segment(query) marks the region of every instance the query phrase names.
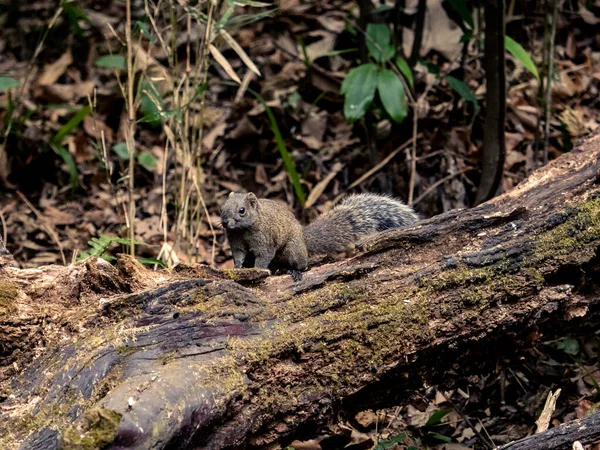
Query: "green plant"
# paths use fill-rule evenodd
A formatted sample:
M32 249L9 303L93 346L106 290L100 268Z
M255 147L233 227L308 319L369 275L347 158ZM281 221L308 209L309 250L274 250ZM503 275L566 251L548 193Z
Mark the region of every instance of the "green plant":
M396 57L396 66L393 62L396 51L391 42L390 28L384 24L368 23L366 30L366 43L369 55L374 61L374 63L369 62L352 69L347 75L342 84L340 92L345 96L344 114L348 122L353 122L363 117L372 103L377 93L385 111L396 123L401 123L407 115L407 102L404 83L414 84L411 70L401 56ZM398 70L397 74L393 69Z
M0 76L0 92L10 91L12 89L19 87L20 85L18 81L11 77Z
M388 439L383 440L379 440L373 450L385 450L389 449L394 448L396 444L403 443L406 438L406 433L401 433L397 435Z
M60 128L50 143L50 146L57 155L59 155L68 168L70 176L70 186L73 190L77 188L78 184L78 174L75 162L72 156L66 148L62 144L63 140L76 129L83 120L89 115L91 110L89 106L84 106L75 112L72 118Z
M261 95L252 89L247 90L262 104L269 119L270 126L274 136L278 149L279 150L287 172L291 180L296 194L301 204L304 205L306 200L294 162L289 152L282 136L276 119L271 109L267 104Z
M579 342L575 339L567 337L564 337L555 342L557 349L561 350L568 355L589 378L593 385L596 390L596 394L600 394L600 383L596 379L593 374L581 361L577 356L580 351L580 347ZM600 355L598 360L597 365L600 369Z
M93 238L88 242L89 250L80 254L78 258L78 261L82 260L88 257L98 257L110 262L116 261L115 257L106 252L114 244L119 244L129 246L131 241L127 238L121 238L114 236L102 235L97 238ZM140 263L152 265L158 265L162 267L166 267L162 261L152 258L136 258ZM135 241L135 245L147 245L143 242Z
M150 171L156 171L157 165L157 161L155 157L150 153L146 151L140 152L134 151L134 156L139 164L147 170ZM130 156L125 142L121 142L113 146L113 150L119 157L125 161L129 160Z
M138 164L151 171L156 171L157 161L151 153L137 151L134 139L137 127L162 128L166 137L162 171L163 203L161 218L165 243L170 229L176 237L175 244L167 244L177 252L182 250L192 259L196 257L197 242L203 226L207 223L213 235L213 257L216 237L202 194L204 175L201 161L206 93L208 85L208 70L212 63L220 65L228 76L239 85L241 79L223 52L224 47L233 50L249 71L260 76L260 71L232 35L232 30L272 14L271 4L250 0L225 0L221 2L187 2L143 0L145 16L133 22L130 14L131 0L126 0L125 42L122 50L102 56L95 61L96 66L113 70L126 105L127 119L124 142L115 144L112 149L126 164L126 169L117 188L125 193L118 198L127 198L127 219L130 241L134 244L135 227L134 166ZM153 47L159 46L167 61L166 66L149 58L137 59L143 52L133 50L142 43L151 55ZM167 204L175 205L174 231L168 221ZM178 178L168 187L165 173L176 173ZM194 38L190 38L195 21L202 33ZM100 143L101 159L110 157L110 152ZM259 13L245 13L240 7L260 8ZM188 36L187 42L183 44L177 42L175 36Z
M461 27L464 31L461 42L464 42L473 39L475 31L475 25L472 13L464 0L448 0L453 9L458 13L462 20ZM526 69L530 71L539 82L540 79L538 71L529 53L517 42L508 36L504 36L504 43L505 49L515 57ZM457 92L462 95L458 90Z

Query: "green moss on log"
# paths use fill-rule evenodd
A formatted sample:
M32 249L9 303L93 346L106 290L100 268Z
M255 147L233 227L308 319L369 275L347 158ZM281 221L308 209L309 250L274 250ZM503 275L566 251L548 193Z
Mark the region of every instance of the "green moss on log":
M542 263L547 260L554 260L558 263L575 263L592 259L598 248L589 244L595 241L600 241L600 197L596 195L591 197L577 205L566 210L564 214L568 215L566 221L539 236L535 255L535 264Z
M122 417L120 413L104 408L93 408L85 413L83 418L78 427L70 427L63 432L61 436L61 448L64 450L98 450L113 442Z

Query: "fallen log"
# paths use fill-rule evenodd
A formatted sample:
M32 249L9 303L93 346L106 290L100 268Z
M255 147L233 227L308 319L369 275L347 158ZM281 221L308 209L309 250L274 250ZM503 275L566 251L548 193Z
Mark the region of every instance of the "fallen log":
M268 277L261 270L218 271L203 267L181 267L171 272L152 272L123 256L116 267L91 259L66 267L50 266L28 271L0 264L0 449L125 449L260 448L287 443L311 427L328 421L339 406L364 408L397 401L415 385L450 378L477 364L492 361L494 353L523 341L533 329L540 336L589 318L600 311L600 161L600 134L596 134L570 153L540 169L515 189L472 210L452 211L422 222L417 227L382 234L364 243L362 252L350 259L313 268L296 284L287 276Z
M596 412L583 418L572 421L550 429L540 433L535 434L497 448L496 450L570 450L574 448L573 443L578 440L581 444L590 444L600 440L600 413Z

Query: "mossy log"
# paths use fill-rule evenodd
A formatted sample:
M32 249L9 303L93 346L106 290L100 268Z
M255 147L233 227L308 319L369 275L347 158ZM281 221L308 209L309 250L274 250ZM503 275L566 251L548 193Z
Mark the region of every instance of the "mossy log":
M417 385L452 379L480 363L495 362L496 354L519 345L531 337L566 329L600 311L600 134L535 173L517 188L476 208L450 212L424 221L414 228L385 233L365 242L356 257L313 268L297 284L288 276L271 276L260 270L219 271L204 267L181 267L177 270L152 272L123 256L115 267L93 258L67 267L49 266L34 270L22 270L0 263L0 449L125 449L262 448L284 444L330 419L337 409L393 404Z

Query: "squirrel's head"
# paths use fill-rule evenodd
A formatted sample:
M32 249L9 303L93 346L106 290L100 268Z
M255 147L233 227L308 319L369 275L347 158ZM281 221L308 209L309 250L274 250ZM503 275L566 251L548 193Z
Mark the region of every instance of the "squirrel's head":
M254 193L236 193L232 192L222 207L221 212L221 222L223 227L228 230L242 229L251 227L255 222L259 205L258 199Z

